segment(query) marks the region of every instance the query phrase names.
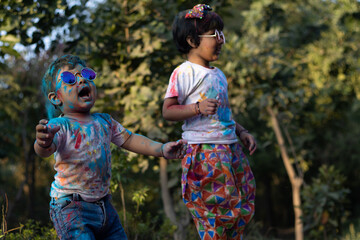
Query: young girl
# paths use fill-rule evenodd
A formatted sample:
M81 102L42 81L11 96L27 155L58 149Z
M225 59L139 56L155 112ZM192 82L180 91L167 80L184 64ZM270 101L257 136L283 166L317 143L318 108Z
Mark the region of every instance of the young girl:
M187 55L187 60L175 69L171 75L163 106L163 117L168 120L175 121L184 121L182 138L188 141L188 147L186 155L182 161L182 194L183 200L190 211L201 239L242 239L244 228L254 214L255 180L247 159L243 152L237 138L238 137L249 150L251 155L256 149L256 142L252 135L244 128L233 120L228 100L227 85L226 77L220 69L210 66L210 62L217 60L225 40L223 32L223 21L208 5L198 4L193 9L181 12L176 17L173 24L173 38L179 51Z
M99 113L89 113L96 100L96 87L93 81L96 77L96 73L91 69L86 67L86 63L76 56L66 55L52 62L43 79L43 91L48 103L47 107L50 121L42 119L36 127L36 140L34 146L36 153L42 157L48 157L54 153L56 175L51 187L50 217L60 239L127 239L117 213L111 203L111 196L109 190L111 174L111 157L110 144L113 143L132 152L159 157L174 158L183 157L182 148L186 147L186 142L182 140L164 144L150 140L144 136L132 133L107 114ZM62 113L59 117L53 118L58 110Z

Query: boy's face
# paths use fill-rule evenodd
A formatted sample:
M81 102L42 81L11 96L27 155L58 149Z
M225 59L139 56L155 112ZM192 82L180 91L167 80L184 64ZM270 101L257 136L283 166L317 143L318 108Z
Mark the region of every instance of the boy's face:
M88 115L91 109L95 102L97 93L96 87L93 81L90 81L86 79L81 75L81 71L84 67L81 65L77 64L73 70L68 66L64 66L58 71L56 79L55 92L49 94L49 99L53 104L58 106L64 115L74 115L72 116ZM70 72L74 74L76 78L76 82L72 85L65 83L61 78L61 73L66 71Z

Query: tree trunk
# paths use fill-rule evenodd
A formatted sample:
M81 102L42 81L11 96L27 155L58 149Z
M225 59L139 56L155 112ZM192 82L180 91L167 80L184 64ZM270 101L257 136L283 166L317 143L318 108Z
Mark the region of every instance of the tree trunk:
M282 134L280 129L278 120L276 115L271 107L267 107L267 111L269 114L271 119L272 127L275 133L277 141L279 145L282 158L285 168L291 183L292 189L293 204L295 219L294 223L295 227L295 240L303 240L303 224L301 218L302 214L301 205L301 199L300 192L301 186L303 182L303 178L297 176L293 167L291 164L284 141L284 138Z
M177 226L177 230L174 234L174 240L185 240L186 238L185 226L189 223L189 220L183 221L185 222L180 221L176 218L176 214L174 208L171 196L169 190L168 186L167 167L167 160L164 158L160 158L160 176L161 194L165 213L172 223Z
M126 48L127 54L130 54L130 44L129 46L130 40L130 34L128 24L126 24L126 26L124 30L125 30L125 39L127 40L127 44ZM127 16L128 14L128 0L124 0L126 1L123 1L122 6L124 11L124 15Z
M25 109L23 113L22 130L22 147L23 153L25 160L25 178L26 186L28 190L27 205L27 215L28 217L33 219L34 217L34 209L35 187L35 160L34 156L35 152L32 153L30 145L28 141L27 130L28 117L28 113Z
M121 198L123 210L123 225L125 232L128 232L127 226L126 211L125 200L124 193L124 189L121 181L119 181L119 187L121 195Z

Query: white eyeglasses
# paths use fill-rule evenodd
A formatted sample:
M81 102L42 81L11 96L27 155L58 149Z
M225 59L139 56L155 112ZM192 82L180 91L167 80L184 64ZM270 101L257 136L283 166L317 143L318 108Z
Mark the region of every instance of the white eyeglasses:
M221 39L225 45L225 37L222 31L220 31L220 32L216 29L214 34L210 35L197 35L200 37L215 37L218 42L221 42Z

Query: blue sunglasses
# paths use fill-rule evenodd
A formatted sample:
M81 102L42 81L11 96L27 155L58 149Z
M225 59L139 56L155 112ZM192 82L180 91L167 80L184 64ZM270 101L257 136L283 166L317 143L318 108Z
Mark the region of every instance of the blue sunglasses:
M68 71L65 71L61 73L60 77L63 82L67 84L72 85L76 83L76 77L73 73ZM95 71L89 68L83 68L80 73L82 77L89 81L93 81L96 77L96 75L97 75Z

